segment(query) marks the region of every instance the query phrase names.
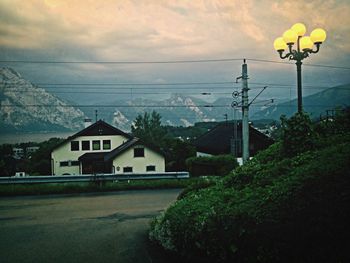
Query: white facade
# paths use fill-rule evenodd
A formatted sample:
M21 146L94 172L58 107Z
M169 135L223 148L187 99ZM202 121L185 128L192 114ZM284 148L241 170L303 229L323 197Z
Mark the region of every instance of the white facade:
M113 169L116 174L125 173L136 173L159 172L165 172L165 160L163 156L156 152L142 145L136 145L131 147L116 157L113 161ZM135 148L144 148L144 157L135 157Z
M52 175L59 175L68 174L72 175L77 174L81 174L81 164L76 165L79 157L86 153L110 152L112 150L116 148L128 140L129 139L125 137L120 135L101 135L97 136L81 136L68 141L54 150L51 154L52 164ZM72 151L71 146L71 141L77 141L79 145L79 150ZM100 150L93 150L93 141L100 141ZM110 141L111 145L110 149L103 149L103 141ZM90 150L83 150L82 147L83 141L89 142L89 146ZM67 163L64 162L68 162L68 166Z
M98 173L130 173L165 172L165 160L163 155L152 149L142 144L142 142L102 121L95 123L69 138L54 149L51 154L51 171L52 175L72 175ZM115 134L113 135L103 135L105 134Z

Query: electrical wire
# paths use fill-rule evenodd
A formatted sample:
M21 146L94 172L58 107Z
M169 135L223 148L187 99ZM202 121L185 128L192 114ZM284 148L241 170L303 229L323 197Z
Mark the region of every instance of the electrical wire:
M121 104L111 105L92 105L94 104L88 105L84 104L70 105L66 104L62 105L42 104L15 104L7 105L1 104L0 108L13 107L21 107L19 108L28 107L71 107L84 108L88 107L97 108L108 108L112 107L117 108L171 108L225 108L229 108L232 106L230 105L212 105L208 104L198 105L190 106L192 105L137 105L139 104L131 105L125 105ZM332 107L335 105L317 104L305 104L304 107L311 107L309 106L318 107ZM291 107L288 105L280 105L273 104L270 106L287 107ZM251 105L251 107L254 106L259 106L257 105Z
M0 60L0 63L9 63L14 64L18 63L23 64L167 64L200 63L227 62L239 61L243 61L245 58L222 58L220 59L209 59L187 60L176 60L154 61L71 61L37 60ZM283 64L290 65L295 63L289 62L284 62L265 59L247 58L246 57L246 61L268 63ZM344 66L325 65L304 63L305 66L330 68L346 70L350 70L350 67Z

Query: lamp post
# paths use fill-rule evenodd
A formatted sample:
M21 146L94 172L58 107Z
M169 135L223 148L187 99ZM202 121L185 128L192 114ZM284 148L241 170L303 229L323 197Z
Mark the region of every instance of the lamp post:
M304 36L306 29L305 25L301 23L296 23L288 30L284 32L283 36L275 39L274 43L274 47L279 54L281 59L289 58L289 60L295 60L297 68L297 86L298 108L298 112L302 112L302 89L301 70L302 60L308 57L309 54L316 53L320 50L320 45L325 41L326 37L326 33L323 29L319 28L316 29L311 32L310 36ZM286 49L287 53L285 55L283 54ZM315 44L315 50L313 49Z

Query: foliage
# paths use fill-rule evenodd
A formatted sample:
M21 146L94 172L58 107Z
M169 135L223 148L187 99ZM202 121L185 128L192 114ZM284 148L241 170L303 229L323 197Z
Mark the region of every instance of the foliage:
M181 198L160 216L153 220L149 236L151 240L159 244L165 249L181 256L181 262L348 262L349 257L345 240L349 240L350 200L350 131L345 129L337 134L316 134L307 117L302 114L284 122L284 139L294 145L287 151L285 141L278 142L259 154L245 165L238 168L223 180L191 187L182 194ZM300 127L297 118L308 127ZM296 145L303 142L300 150ZM305 141L312 144L305 147ZM292 139L292 133L297 137ZM306 134L308 138L301 138Z
M190 184L181 192L177 198L178 200L182 199L188 195L190 193L192 194L193 192L206 188L213 186L220 182L219 178L221 177L209 176L211 177L199 177L201 178L191 177L194 179L199 179L197 180L196 180Z
M146 143L152 144L152 145L156 146L161 147L161 144L162 140L166 134L166 130L165 129L161 124L161 118L160 114L155 111L152 111L152 113L145 112L143 116L140 114L137 116L131 128L132 132L133 135L141 139Z
M285 156L292 156L299 153L312 149L314 145L315 141L315 132L314 132L311 120L307 114L303 112L298 112L288 120L285 116L281 116L282 135L281 133L282 141L282 150Z
M0 176L11 176L15 174L16 170L16 161L12 156L12 145L8 144L4 144L0 145Z
M226 175L239 165L235 157L231 155L219 155L217 156L212 156L192 157L186 160L186 164L191 175L192 176L214 175L218 176L222 176Z
M47 141L43 142L38 145L39 149L34 153L33 153L31 157L28 161L25 171L32 175L47 175L51 174L51 153L54 147L62 141L63 139L56 138L52 138Z
M180 127L169 126L165 126L165 127L167 131L167 135L171 137L180 138L183 140L192 142L193 141L197 138L205 133L209 130L216 126L219 122L204 122L202 123L197 123L193 126L185 127L180 126Z
M11 176L15 174L16 168L16 161L12 156L12 146L8 144L2 144L4 145L0 145L0 176Z
M189 259L207 258L214 262L226 261L231 262L291 262L295 261L313 262L311 257L317 258L319 263L326 258L328 262L343 258L346 249L340 238L348 238L344 230L348 224L350 212L348 205L350 199L348 190L350 186L349 177L350 142L339 145L335 145L319 151L315 154L308 152L293 158L287 163L282 161L274 163L279 167L265 168L264 174L265 178L261 178L261 167L256 163L257 174L244 186L237 187L230 185L221 186L217 185L189 193L153 222L150 237L160 243L165 247ZM235 172L235 176L244 176L245 170ZM282 170L286 171L279 176L275 175ZM254 166L249 168L254 171ZM295 231L299 231L297 237ZM335 255L334 251L340 252Z
M186 159L191 158L189 157L195 156L196 152L194 147L189 143L184 141L178 140L180 139L167 138L164 143L163 152L165 153L166 161L166 170L169 171L185 171L187 170L186 163Z
M335 115L334 118L326 118L325 120L321 120L316 126L315 128L316 132L322 136L324 136L330 134L343 134L347 133L350 129L350 107L349 107L342 110L337 110Z

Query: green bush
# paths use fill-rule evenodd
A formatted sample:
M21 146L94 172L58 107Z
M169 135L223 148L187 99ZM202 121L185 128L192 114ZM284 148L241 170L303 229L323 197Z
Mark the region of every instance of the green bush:
M192 193L196 191L216 185L219 182L218 177L212 176L208 177L195 178L198 179L194 181L190 184L181 192L177 198L178 200L182 199L190 193Z
M232 170L238 166L238 163L235 157L231 155L217 155L219 156L197 157L191 157L186 160L186 164L191 175L192 176L203 176L208 175L223 176L229 174Z
M298 112L293 116L289 119L285 118L285 116L281 116L282 138L282 151L285 156L289 157L304 152L308 150L312 150L314 146L316 138L316 134L309 115L303 112Z
M180 255L184 260L200 262L348 262L349 257L347 243L349 239L350 205L350 146L349 133L341 139L323 139L316 150L304 152L286 159L277 156L283 146L276 144L245 165L237 169L220 183L201 189L186 193L185 197L175 203L162 215L151 223L150 239L160 244L166 249Z

